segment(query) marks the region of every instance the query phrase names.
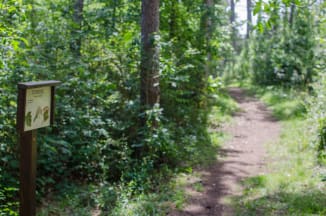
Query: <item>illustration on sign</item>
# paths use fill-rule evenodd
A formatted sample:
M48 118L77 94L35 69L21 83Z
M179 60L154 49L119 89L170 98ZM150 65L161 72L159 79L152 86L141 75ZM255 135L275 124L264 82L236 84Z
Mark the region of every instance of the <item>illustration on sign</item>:
M48 126L50 125L50 115L51 109L50 111L51 103L51 87L42 87L38 88L26 89L26 99L25 116L24 131L34 130L35 129Z

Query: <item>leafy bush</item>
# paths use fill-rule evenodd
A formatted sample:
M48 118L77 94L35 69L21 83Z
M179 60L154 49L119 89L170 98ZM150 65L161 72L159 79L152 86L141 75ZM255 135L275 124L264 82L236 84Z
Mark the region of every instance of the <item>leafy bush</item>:
M313 136L312 144L314 148L318 149L320 158L326 158L326 109L325 111L326 103L326 99L325 95L326 91L326 75L321 73L319 81L314 85L314 94L310 101L309 106L309 115L311 123L311 129Z
M253 78L256 83L264 85L302 86L307 87L312 81L317 72L314 68L316 61L316 52L317 44L314 32L318 30L314 25L314 18L311 12L315 12L314 9L310 9L306 6L307 2L303 1L300 5L294 6L295 9L289 8L289 4L277 1L271 1L268 3L264 3L265 12L270 18L266 21L260 20L257 29L261 29L251 38L253 41L250 50L252 53L252 62ZM293 23L289 23L288 16L288 10L293 10ZM283 21L280 19L281 7L286 10Z

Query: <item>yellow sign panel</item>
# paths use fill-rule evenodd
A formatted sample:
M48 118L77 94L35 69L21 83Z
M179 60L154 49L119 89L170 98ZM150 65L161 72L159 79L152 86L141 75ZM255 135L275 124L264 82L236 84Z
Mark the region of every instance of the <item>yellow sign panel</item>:
M26 89L26 103L25 110L24 127L24 131L28 131L48 126L50 125L51 107L51 88L52 87L48 86L47 87L43 87L37 88Z

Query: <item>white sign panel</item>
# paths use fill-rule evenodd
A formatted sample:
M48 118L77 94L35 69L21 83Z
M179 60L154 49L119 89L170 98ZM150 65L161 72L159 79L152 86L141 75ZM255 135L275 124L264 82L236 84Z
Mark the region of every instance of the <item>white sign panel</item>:
M26 103L25 110L24 127L24 131L28 131L48 126L50 125L51 103L51 88L52 87L48 86L47 87L43 87L37 88L26 89Z

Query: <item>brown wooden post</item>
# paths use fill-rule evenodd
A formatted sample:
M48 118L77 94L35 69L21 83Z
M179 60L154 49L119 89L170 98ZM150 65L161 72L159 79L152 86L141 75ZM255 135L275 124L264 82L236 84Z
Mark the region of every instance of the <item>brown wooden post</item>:
M37 151L36 138L37 130L31 130L20 134L20 216L32 216L36 215L36 174L36 167Z
M20 159L20 216L36 216L36 172L37 150L37 143L36 141L38 128L45 127L53 124L55 103L54 104L55 86L61 83L58 81L45 81L41 82L34 82L18 83L18 97L17 120L17 128L19 135ZM35 112L33 105L34 101L36 103L37 111ZM41 118L41 123L34 125L32 124L36 122ZM43 119L39 116L43 113ZM44 98L41 95L45 92L49 94L43 94ZM44 101L46 105L42 105ZM42 87L48 88L46 90Z

